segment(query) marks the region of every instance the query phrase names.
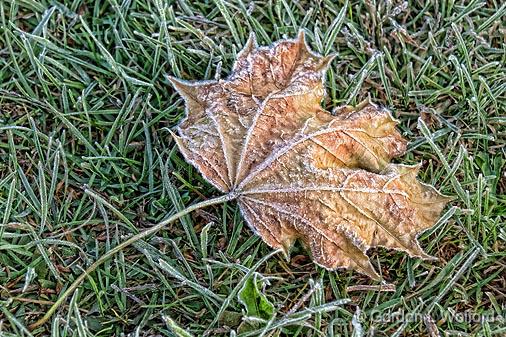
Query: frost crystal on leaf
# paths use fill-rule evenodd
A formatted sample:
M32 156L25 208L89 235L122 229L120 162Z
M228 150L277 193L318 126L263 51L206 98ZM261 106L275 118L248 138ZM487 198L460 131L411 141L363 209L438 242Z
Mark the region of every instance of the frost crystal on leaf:
M396 122L388 111L367 102L355 108L348 106L338 108L335 116L322 109L320 104L325 95L324 76L333 56L323 57L309 50L304 38L301 32L296 40L282 40L270 47L257 47L253 34L238 55L231 75L225 80L188 82L171 78L173 85L186 101L186 117L178 126L177 143L186 160L192 163L210 183L223 192L235 194L242 213L248 224L269 246L287 251L297 238L309 248L316 263L330 270L342 267L356 270L375 279L379 279L366 254L368 247L379 246L405 251L411 256L430 258L420 247L416 238L420 232L433 226L448 200L432 187L416 181L418 166L408 166L390 163L391 158L405 153L406 142L395 128Z

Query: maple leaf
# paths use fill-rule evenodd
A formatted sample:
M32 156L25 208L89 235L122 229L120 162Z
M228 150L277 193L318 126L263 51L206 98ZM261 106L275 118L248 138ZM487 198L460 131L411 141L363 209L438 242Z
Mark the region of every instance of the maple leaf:
M333 115L321 108L320 104L325 95L324 76L333 56L322 57L309 49L301 32L296 40L282 40L269 47L257 47L255 37L251 35L245 47L238 55L231 75L225 80L188 82L171 77L172 83L186 102L186 116L179 126L176 141L184 157L197 168L207 180L222 192L233 194L247 223L271 247L281 249L287 254L296 238L308 246L316 263L330 270L342 267L356 270L375 279L379 279L366 254L367 248L381 246L406 252L411 256L430 258L419 246L417 235L434 224L448 200L431 186L418 182L416 178L419 167L389 163L391 159L405 152L407 143L396 129L397 122L388 111L367 102L356 107L344 106L336 109Z

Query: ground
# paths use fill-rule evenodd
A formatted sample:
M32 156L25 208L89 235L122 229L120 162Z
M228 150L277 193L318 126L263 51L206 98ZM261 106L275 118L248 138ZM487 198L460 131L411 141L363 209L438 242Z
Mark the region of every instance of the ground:
M71 0L65 1L7 0L0 3L0 336L236 336L505 336L506 256L505 97L506 85L505 4L498 1L253 1ZM322 103L327 109L368 99L389 109L400 121L399 128L410 142L407 154L396 160L409 164L422 163L419 179L454 197L435 227L420 236L421 246L438 261L423 261L398 252L381 249L370 251L371 259L393 291L357 273L344 270L329 272L313 264L301 244L292 249L290 262L267 246L247 228L234 201L199 209L111 255L115 246L188 206L220 195L180 155L169 131L184 117L184 103L168 83L167 74L186 79L211 79L228 74L235 57L252 30L264 46L284 37L295 37L300 28L306 32L308 44L323 55L338 52L327 75L328 98ZM61 296L80 275L83 279L66 299ZM83 271L102 256L105 261L88 274ZM253 304L238 300L238 293L253 300ZM269 321L251 321L253 315ZM49 319L38 322L49 312Z

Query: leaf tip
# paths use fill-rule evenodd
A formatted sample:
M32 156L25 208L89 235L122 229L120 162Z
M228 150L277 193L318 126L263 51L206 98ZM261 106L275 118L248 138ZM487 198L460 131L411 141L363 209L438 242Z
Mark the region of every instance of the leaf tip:
M298 33L297 38L294 40L296 44L301 52L301 53L307 57L311 55L318 58L322 58L319 54L313 51L310 47L307 42L305 30L301 28Z
M326 71L329 67L332 61L336 58L338 54L337 53L333 53L321 58L318 65L318 69L322 71Z
M166 129L177 143L178 139L180 139L179 135L178 137L177 134L175 132L168 128L166 128Z
M415 258L419 258L426 261L436 261L439 259L438 258L428 254L422 249L417 239L416 238L412 241L411 246L410 248L403 251L407 252L410 257Z
M306 44L305 33L304 29L299 29L297 36L297 42L301 45L305 46Z
M256 38L256 34L254 32L250 32L248 39L246 43L243 47L238 53L236 57L236 59L234 63L233 70L236 70L241 67L241 63L245 61L251 53L255 51L258 47Z
M237 58L242 58L246 57L254 50L258 47L257 44L256 35L254 32L250 32L248 39L246 43L240 52L238 53Z
M370 263L369 264L366 268L360 269L356 269L358 272L371 278L372 280L377 281L384 281L384 280L376 271L372 266Z
M174 88L183 98L188 99L190 98L196 100L197 90L197 86L191 83L181 79L168 75L167 78Z

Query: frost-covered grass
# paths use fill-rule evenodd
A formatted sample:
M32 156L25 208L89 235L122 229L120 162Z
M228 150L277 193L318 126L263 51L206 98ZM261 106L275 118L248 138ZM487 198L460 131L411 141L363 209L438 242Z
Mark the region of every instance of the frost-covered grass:
M506 296L506 153L506 88L505 5L498 1L272 1L52 0L1 0L0 9L0 336L152 336L235 336L418 336L459 335L500 336L506 334L505 308ZM239 49L253 30L262 45L286 37L292 37L303 27L309 44L321 54L339 53L328 74L326 108L357 103L367 98L392 110L410 143L409 152L398 161L423 164L420 179L455 197L438 224L419 238L426 251L440 260L428 263L395 251L375 250L369 255L386 280L396 286L395 291L380 291L378 284L356 273L346 271L328 272L314 265L299 244L294 248L290 263L259 240L245 225L234 202L221 203L194 212L123 249L88 274L83 271L128 238L156 224L185 207L220 195L181 156L167 131L182 118L184 104L169 85L166 74L186 79L213 79L217 73L226 76ZM84 281L57 308L53 305L81 274ZM263 322L253 321L255 303L261 304ZM44 324L33 327L52 307L57 309ZM249 304L238 300L238 295L256 300Z

